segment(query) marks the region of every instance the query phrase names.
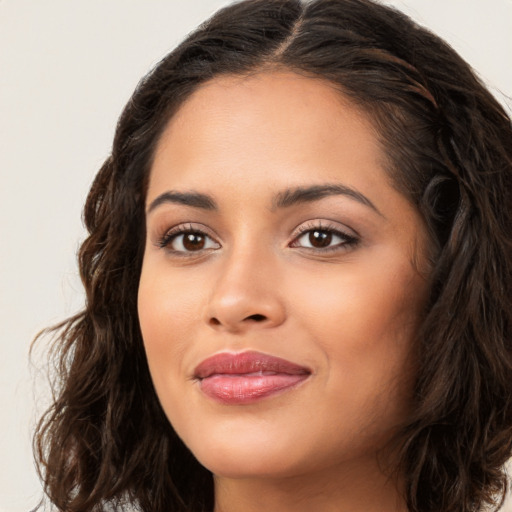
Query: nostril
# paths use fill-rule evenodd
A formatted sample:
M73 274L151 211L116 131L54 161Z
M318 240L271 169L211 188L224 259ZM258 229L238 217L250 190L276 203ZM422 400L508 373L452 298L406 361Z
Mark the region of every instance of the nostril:
M222 320L216 317L209 317L208 323L210 327L215 328L223 326L229 329L233 328L238 323L241 328L244 323L247 327L251 323L262 323L268 321L269 319L268 317L262 314L254 314L243 318L232 319L228 317Z
M256 322L260 322L265 320L266 318L264 315L260 314L255 314L247 317L246 320L252 320Z

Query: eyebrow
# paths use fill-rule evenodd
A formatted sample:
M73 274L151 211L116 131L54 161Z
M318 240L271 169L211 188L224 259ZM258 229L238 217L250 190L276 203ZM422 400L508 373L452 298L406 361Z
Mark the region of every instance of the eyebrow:
M339 184L327 184L323 185L318 185L290 188L276 194L272 202L272 210L287 208L300 204L313 202L329 196L340 195L346 196L372 209L381 216L383 216L376 206L364 195L358 191L350 187ZM151 202L147 210L147 214L151 212L159 206L166 203L177 204L198 208L210 211L217 211L218 207L214 199L209 195L193 191L187 192L167 191L156 198Z
M167 191L156 198L152 201L147 210L147 214L151 212L159 206L166 203L178 204L212 211L218 209L216 202L208 195L196 192L185 192Z
M378 214L383 217L383 215L375 205L364 195L358 191L350 187L339 184L327 184L323 185L317 185L306 187L299 187L288 189L277 194L273 202L273 210L280 208L286 208L300 204L312 202L329 196L340 195L346 196L372 209Z

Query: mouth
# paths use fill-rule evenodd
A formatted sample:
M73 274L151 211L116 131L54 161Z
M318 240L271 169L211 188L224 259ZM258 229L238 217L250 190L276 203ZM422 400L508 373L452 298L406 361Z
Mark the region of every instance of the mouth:
M198 365L194 372L194 377L199 383L200 389L205 395L214 400L225 404L236 405L249 404L294 388L310 376L312 372L308 368L280 358L257 352L251 351L236 354L230 353L220 353L205 360Z

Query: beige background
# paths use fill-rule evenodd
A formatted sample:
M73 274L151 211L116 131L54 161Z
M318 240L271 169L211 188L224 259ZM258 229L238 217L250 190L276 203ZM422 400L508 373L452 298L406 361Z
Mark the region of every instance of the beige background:
M0 0L0 349L0 512L26 512L37 503L41 490L33 467L30 445L30 434L37 414L44 406L46 400L43 364L36 353L33 366L28 363L28 346L37 331L75 311L81 304L82 296L75 263L76 249L84 234L80 219L82 205L92 178L109 151L117 117L140 77L185 35L226 1L216 0ZM512 95L512 0L391 0L384 3L397 5L445 38L477 69L501 101L506 101L502 93Z

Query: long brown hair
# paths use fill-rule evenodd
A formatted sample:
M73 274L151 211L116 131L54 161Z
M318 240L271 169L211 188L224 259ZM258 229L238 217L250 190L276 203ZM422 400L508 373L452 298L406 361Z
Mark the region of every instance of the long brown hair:
M39 424L35 439L36 454L48 499L62 512L110 511L129 503L144 512L204 511L213 509L213 476L197 462L177 436L159 405L149 374L138 323L136 299L145 236L144 203L148 175L159 136L172 115L200 84L222 74L247 74L275 66L331 81L373 120L387 157L387 169L396 187L418 207L430 232L432 265L430 302L419 336L420 367L417 376L414 413L401 432L399 471L405 476L408 508L415 512L471 512L490 502L498 505L507 485L503 465L512 452L512 132L510 118L458 55L448 45L395 10L367 0L244 0L218 12L156 66L139 84L119 120L111 155L98 172L85 206L84 217L89 234L79 252L80 272L86 292L85 310L55 328L52 355L56 364L55 401Z

